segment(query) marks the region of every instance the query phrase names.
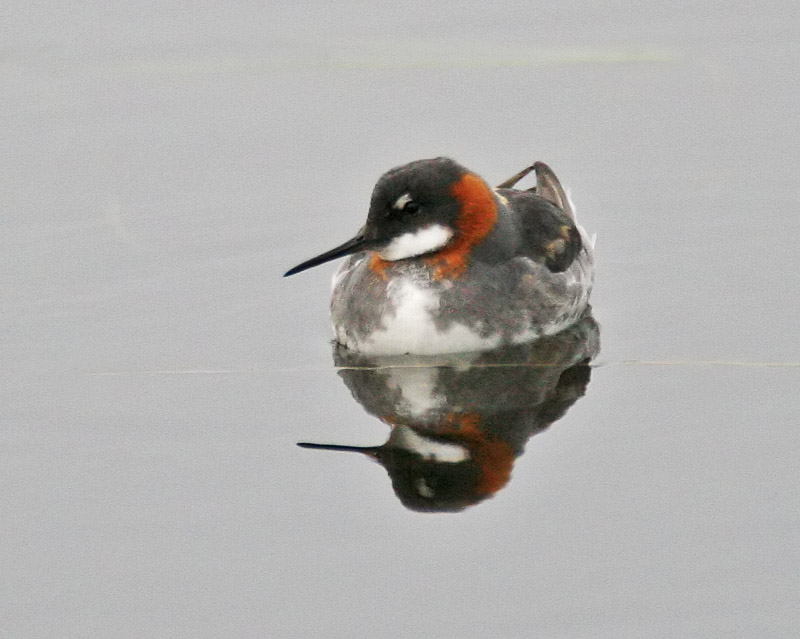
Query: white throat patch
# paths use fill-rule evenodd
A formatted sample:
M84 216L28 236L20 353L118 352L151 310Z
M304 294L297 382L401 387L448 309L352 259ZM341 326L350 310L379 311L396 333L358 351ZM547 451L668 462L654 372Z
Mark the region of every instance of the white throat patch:
M449 242L453 235L453 231L445 226L435 224L420 229L414 232L406 233L395 238L379 254L382 260L389 261L395 261L426 254L441 249Z
M444 442L419 434L409 427L405 426L397 426L389 439L399 448L416 454L427 460L445 463L457 463L462 462L470 458L470 453L465 447L456 443Z

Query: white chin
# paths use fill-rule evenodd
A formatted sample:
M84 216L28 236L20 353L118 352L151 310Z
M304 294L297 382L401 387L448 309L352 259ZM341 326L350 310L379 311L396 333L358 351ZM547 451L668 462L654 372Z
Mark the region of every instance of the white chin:
M442 248L449 242L453 235L452 230L444 226L434 224L412 232L403 234L395 238L382 250L377 252L384 261L395 261L426 254L436 251Z

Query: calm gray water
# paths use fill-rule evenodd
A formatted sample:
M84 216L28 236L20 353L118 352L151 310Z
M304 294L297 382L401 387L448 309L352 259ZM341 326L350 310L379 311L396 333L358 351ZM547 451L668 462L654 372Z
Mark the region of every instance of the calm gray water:
M176 2L160 7L121 2L31 6L11 0L0 19L0 388L0 634L4 637L795 637L797 632L800 418L800 278L795 244L800 233L798 7L793 3L496 3L463 7L460 3L242 3L212 7ZM529 378L530 399L497 438L515 442L512 476L497 490L456 514L420 513L403 507L385 470L362 455L300 449L296 441L374 446L390 437L364 381L336 373L331 356L327 310L331 264L284 281L285 269L350 237L362 223L374 180L389 167L435 154L450 156L496 183L535 160L547 161L570 187L582 224L598 237L598 271L593 303L602 345L590 377ZM553 406L569 410L553 422Z

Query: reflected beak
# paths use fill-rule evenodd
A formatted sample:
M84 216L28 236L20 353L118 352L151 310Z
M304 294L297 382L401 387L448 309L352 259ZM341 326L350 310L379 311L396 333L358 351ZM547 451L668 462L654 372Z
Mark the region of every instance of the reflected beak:
M326 450L349 452L356 452L364 454L377 459L381 446L369 446L365 447L357 446L340 445L330 444L322 444L306 442L298 442L297 445L302 448Z
M337 247L301 263L287 271L284 275L284 277L292 275L335 259L372 248L378 244L373 240L368 240L361 234L360 234Z

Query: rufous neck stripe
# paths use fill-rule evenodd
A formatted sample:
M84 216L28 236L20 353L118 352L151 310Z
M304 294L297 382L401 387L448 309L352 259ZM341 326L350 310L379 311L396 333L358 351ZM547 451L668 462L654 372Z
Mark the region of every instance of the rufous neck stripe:
M465 173L451 188L451 194L460 204L459 214L455 222L456 236L450 244L429 259L430 263L435 266L435 277L440 279L460 276L466 269L470 250L488 236L496 224L498 211L494 192L483 179L473 173Z

